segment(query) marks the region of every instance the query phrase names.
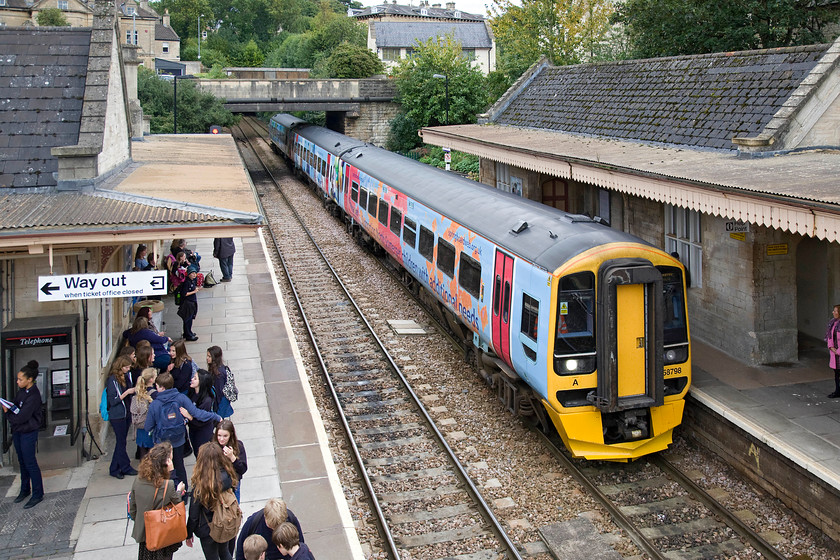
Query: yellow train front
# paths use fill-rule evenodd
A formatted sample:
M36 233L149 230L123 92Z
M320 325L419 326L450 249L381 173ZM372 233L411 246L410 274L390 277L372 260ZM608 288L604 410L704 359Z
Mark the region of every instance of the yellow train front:
M684 269L676 259L652 247L634 244L619 243L595 247L579 255L556 270L552 276L553 308L551 330L555 333L549 353L554 359L548 366L548 383L544 407L568 449L578 458L627 461L664 449L671 443L673 430L682 420L684 399L691 380L689 332L685 301Z

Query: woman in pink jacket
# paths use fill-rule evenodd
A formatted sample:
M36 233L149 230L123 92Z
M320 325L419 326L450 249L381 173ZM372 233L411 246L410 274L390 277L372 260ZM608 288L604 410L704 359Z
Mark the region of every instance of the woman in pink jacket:
M835 378L835 391L828 395L828 398L840 398L840 304L833 306L832 318L828 326L825 339L827 343L830 353L829 367L834 370Z

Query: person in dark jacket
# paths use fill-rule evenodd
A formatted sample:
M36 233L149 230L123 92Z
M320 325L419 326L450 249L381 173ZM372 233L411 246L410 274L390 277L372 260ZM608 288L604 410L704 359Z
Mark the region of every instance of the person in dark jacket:
M233 271L233 257L236 251L233 238L215 238L213 244L213 256L218 259L222 275L221 282L231 282Z
M119 355L114 361L110 369L110 374L105 383L109 421L114 431L116 440L109 469L110 476L121 479L126 475L134 475L138 472L131 465L126 450L127 438L130 422L130 401L129 397L135 393L135 386L131 384L128 376L131 366L129 358Z
M182 318L183 324L183 337L188 341L194 341L198 340L198 336L192 330L192 325L198 311L197 294L202 288L197 285L198 269L197 265L190 265L187 269L187 275L184 281L178 288L181 295L181 302L178 311L178 315Z
M142 340L147 340L151 345L154 355L154 367L164 371L171 360L170 359L166 345L172 342L172 339L164 335L159 335L149 328L148 321L144 316L138 315L132 324L132 328L125 331L123 335L128 341L131 346L137 347L137 343Z
M239 483L235 490L237 501L241 503L241 488L242 478L248 468L245 447L242 441L238 439L234 425L232 421L228 419L224 419L216 425L213 440L222 448L223 452L228 459L233 462L234 468L239 478Z
M230 560L229 542L217 543L210 536L210 527L216 507L222 498L221 494L237 485L237 477L232 465L224 456L219 446L212 443L207 443L198 449L192 479L193 489L191 497L187 522L187 531L188 537L186 542L189 547L193 547L193 536L198 537L206 560Z
M14 503L19 503L31 495L29 501L24 505L24 509L29 509L40 503L44 496L44 488L40 469L36 457L37 440L43 417L41 394L35 382L39 372L39 363L32 359L17 374L17 382L18 390L12 407L2 406L11 427L13 442L20 466L21 486L18 496L14 499Z
M212 411L213 405L212 389L213 385L212 375L207 371L199 368L191 380L188 396L198 409L206 411ZM203 444L212 440L215 423L208 421L203 421L193 418L187 410L182 408L181 412L188 422L188 428L191 446L194 450L198 450Z
M153 438L155 443L162 441L169 441L173 448L173 460L176 482L188 483L184 461L183 447L186 440L186 429L184 425L184 419L179 410L176 419L180 424L180 429L176 436L166 439L161 435L161 431L155 427L163 427L169 424L168 420L173 420L165 417L167 410L185 408L193 418L205 421L212 420L218 421L222 419L215 413L198 409L187 397L173 388L173 379L171 373L163 372L156 378L157 396L149 406L146 422L144 428L151 433L154 429ZM168 406L172 403L178 406Z
M208 365L207 370L213 375L214 383L215 410L224 418L231 417L234 411L230 402L224 394L224 387L227 383L229 372L228 367L224 364L223 353L222 349L218 346L212 346L207 349L206 360Z
M292 523L286 522L273 531L272 541L284 557L293 560L314 560L314 557L305 543L300 542L298 530Z
M270 498L262 510L251 515L244 523L238 536L236 550L236 560L245 560L243 547L245 538L253 534L261 535L268 542L272 542L272 536L276 528L288 521L297 529L300 542L303 542L303 534L298 520L292 511L288 509L284 501L278 498ZM283 555L275 546L269 546L264 560L278 560L291 558L289 556Z
M193 375L198 368L196 364L189 355L187 351L184 339L180 339L173 344L175 351L174 367L171 372L174 379L174 388L183 394L188 392Z

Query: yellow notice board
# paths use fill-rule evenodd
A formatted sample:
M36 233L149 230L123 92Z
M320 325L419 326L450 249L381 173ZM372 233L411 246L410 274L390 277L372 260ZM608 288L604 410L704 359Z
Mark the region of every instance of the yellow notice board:
M788 255L788 243L780 243L778 244L769 244L767 247L767 256L780 255Z
M741 241L745 241L746 239L746 233L731 233L729 234L730 238L735 239Z

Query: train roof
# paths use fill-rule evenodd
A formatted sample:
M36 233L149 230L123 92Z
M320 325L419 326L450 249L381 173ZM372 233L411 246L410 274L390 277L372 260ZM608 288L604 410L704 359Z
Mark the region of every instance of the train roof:
M319 126L306 124L297 128L295 132L318 145L334 155L339 156L350 148L365 146L365 142Z
M292 115L284 113L278 113L273 116L271 120L276 122L288 129L308 123L305 120L295 117Z
M410 197L498 244L513 253L551 272L575 255L599 245L617 242L632 242L651 245L636 237L599 223L586 216L570 214L531 200L502 191L370 145L363 145L346 152L342 158L366 173L403 192Z

